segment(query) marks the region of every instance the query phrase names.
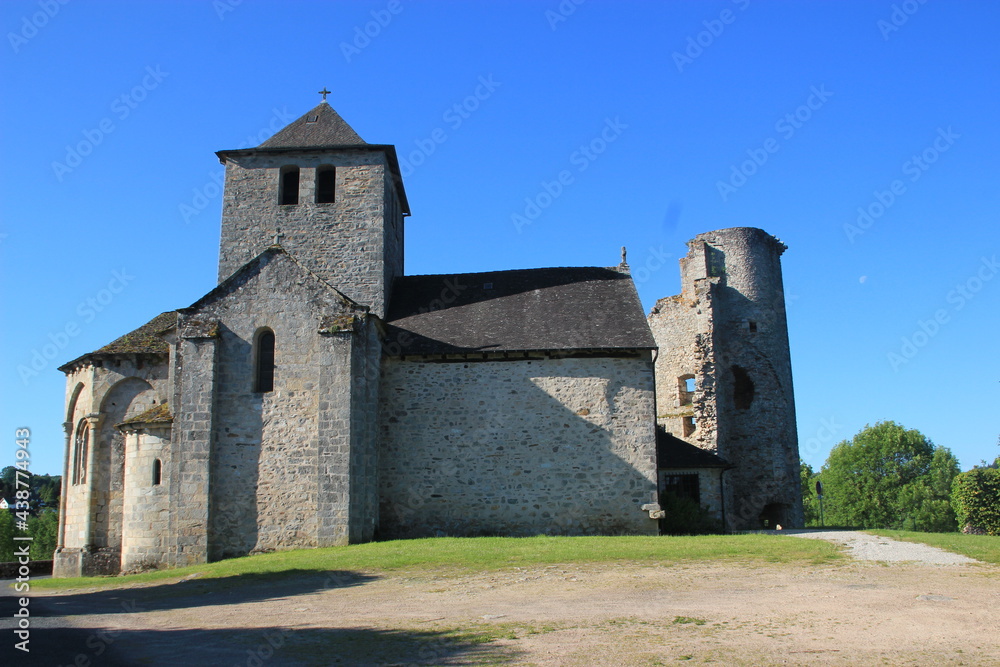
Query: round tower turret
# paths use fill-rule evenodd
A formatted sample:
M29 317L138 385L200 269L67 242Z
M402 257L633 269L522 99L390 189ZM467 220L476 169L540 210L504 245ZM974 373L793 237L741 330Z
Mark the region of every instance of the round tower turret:
M696 237L690 244L703 244L708 277L716 278L712 284L714 366L717 397L717 453L735 467L726 474L726 511L729 527L737 530L802 526L803 520L799 482L799 460L792 379L780 258L787 246L761 229L738 227L709 232Z

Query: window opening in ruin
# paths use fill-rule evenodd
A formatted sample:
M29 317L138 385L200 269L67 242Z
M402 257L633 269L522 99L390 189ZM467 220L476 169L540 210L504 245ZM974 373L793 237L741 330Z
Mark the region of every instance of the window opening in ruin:
M74 457L72 480L72 484L82 484L86 483L86 474L89 439L89 425L85 418L79 423L75 438Z
M735 365L731 368L733 376L733 399L735 407L742 410L749 409L754 399L755 389L754 384L746 370L740 366Z
M336 172L335 167L328 165L323 165L317 168L316 177L316 195L315 199L316 203L333 203L335 200L335 194Z
M687 416L682 418L683 436L686 437L691 435L696 431L697 427L695 420L693 416Z
M153 486L161 484L162 464L160 459L155 459L153 464L152 475L152 482Z
M678 406L690 405L693 400L693 396L695 389L695 377L692 373L678 377Z
M757 324L755 321L748 321L748 328L749 332L754 333L756 333L758 329Z
M254 391L260 393L273 392L275 367L275 336L272 330L264 329L257 334L256 343L254 377Z
M299 183L300 169L296 166L286 166L281 169L280 176L280 205L293 205L298 204Z
M696 473L686 473L684 474L672 474L663 476L663 491L664 495L671 495L677 498L684 499L688 499L700 504L700 490L699 475Z

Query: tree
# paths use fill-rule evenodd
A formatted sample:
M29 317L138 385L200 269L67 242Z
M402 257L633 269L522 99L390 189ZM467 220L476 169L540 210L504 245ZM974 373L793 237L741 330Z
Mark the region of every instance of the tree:
M821 473L824 488L828 523L866 528L901 528L909 522L912 527L924 511L932 518L919 518L921 522L935 522L940 508L935 502L941 500L937 493L954 457L944 447L936 466L937 485L928 477L935 454L935 446L917 430L908 430L891 420L864 427L851 441L843 441L833 448ZM911 505L925 506L925 510L916 511Z
M821 517L820 514L819 501L815 489L815 484L819 477L813 470L811 466L800 459L800 481L804 515L804 526L819 526Z
M33 539L30 544L30 556L32 560L51 560L56 547L58 528L58 512L51 510L41 511L37 517L28 518L28 531Z
M0 510L0 562L10 562L14 560L14 555L15 543L13 539L15 535L15 520L13 514L5 510Z
M951 498L953 481L960 472L959 461L946 447L935 447L927 475L916 480L901 491L901 509L904 529L928 532L953 532L959 529Z

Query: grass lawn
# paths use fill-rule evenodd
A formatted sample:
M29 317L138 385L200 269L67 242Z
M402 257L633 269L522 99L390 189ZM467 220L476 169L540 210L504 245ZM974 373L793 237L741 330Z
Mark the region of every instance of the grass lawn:
M931 533L907 531L885 530L868 530L866 532L903 541L922 543L966 556L987 563L1000 564L1000 536L969 535L958 533Z
M319 549L304 549L257 555L171 570L162 570L127 576L32 580L32 588L59 589L86 587L112 587L182 578L197 573L199 580L232 577L249 574L271 576L309 572L350 571L367 573L440 569L479 571L566 563L623 563L666 566L685 561L722 561L726 562L824 564L842 558L836 546L820 540L784 539L775 536L750 534L677 537L560 537L540 536L521 538L490 537L472 538L437 538L389 541Z

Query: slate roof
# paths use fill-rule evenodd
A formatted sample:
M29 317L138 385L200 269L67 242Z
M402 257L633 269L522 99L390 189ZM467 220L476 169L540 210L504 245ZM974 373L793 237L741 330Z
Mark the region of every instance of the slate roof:
M712 453L678 438L666 432L662 427L658 426L656 431L657 460L659 469L690 468L728 468L732 466L723 459Z
M94 351L65 364L58 369L66 373L74 364L88 357L98 357L131 354L169 354L169 345L157 335L175 326L177 321L177 311L169 311L160 314L142 326L116 339L110 343Z
M161 403L125 420L116 426L135 424L168 423L174 420L167 403Z
M323 101L304 115L291 123L260 145L261 148L296 148L335 145L339 146L356 145L365 145L366 143L327 102Z
M593 267L532 269L463 274L452 274L399 277L394 283L386 320L388 329L387 344L400 343L400 355L512 351L654 349L656 344L648 327L641 304L630 276L614 269Z

